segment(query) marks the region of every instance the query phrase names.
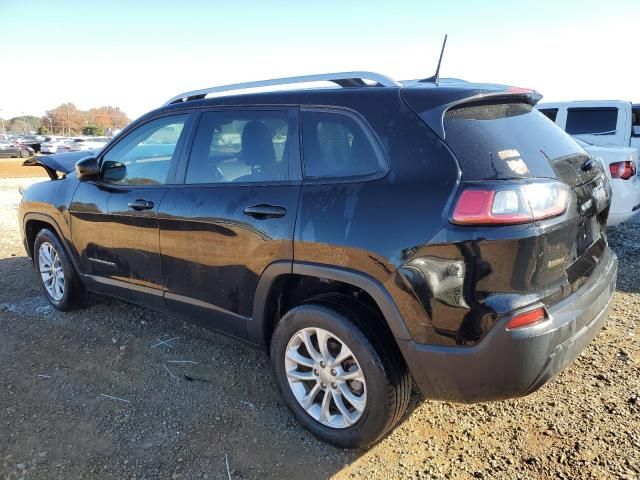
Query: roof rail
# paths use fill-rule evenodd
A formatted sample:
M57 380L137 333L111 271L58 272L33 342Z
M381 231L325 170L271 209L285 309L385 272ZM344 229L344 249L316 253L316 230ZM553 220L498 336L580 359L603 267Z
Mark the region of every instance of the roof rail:
M303 83L327 81L332 82L342 87L361 87L366 86L389 87L401 87L400 83L387 76L373 72L361 71L355 71L353 72L345 72L324 74L320 74L255 81L213 87L182 93L172 98L163 105L166 105L205 98L209 94L238 90ZM365 84L365 80L374 81L375 85Z

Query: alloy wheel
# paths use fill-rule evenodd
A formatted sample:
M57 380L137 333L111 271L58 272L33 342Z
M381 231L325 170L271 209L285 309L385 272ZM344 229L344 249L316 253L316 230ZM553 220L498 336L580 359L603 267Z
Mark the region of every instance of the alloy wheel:
M60 301L64 295L65 287L65 279L64 272L60 258L56 250L52 244L48 242L44 242L39 246L38 261L41 278L44 286L48 294L56 301Z
M292 392L303 409L314 419L327 427L339 429L350 427L360 419L365 410L367 399L366 381L362 370L354 354L345 343L329 331L319 328L304 328L293 335L287 345L284 362L288 382Z

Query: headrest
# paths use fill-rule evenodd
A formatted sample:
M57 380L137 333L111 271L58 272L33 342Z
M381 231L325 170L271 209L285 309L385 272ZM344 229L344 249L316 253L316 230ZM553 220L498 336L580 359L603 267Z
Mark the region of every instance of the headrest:
M267 165L275 162L276 158L272 139L272 135L268 127L263 122L257 121L250 121L244 126L241 137L242 159L246 164L254 166L256 165L261 166Z

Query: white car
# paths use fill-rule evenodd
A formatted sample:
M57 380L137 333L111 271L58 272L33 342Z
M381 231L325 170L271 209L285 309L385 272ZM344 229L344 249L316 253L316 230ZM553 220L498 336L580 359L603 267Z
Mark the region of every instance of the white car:
M573 137L579 135L581 139L595 145L609 146L630 147L640 148L640 123L637 117L639 109L628 101L610 100L595 100L591 101L580 101L541 103L536 105L537 109Z
M106 137L92 137L88 138L83 138L77 139L69 144L69 151L77 151L96 150L100 150L110 140Z
M612 192L612 199L607 226L615 226L630 219L640 211L640 178L638 174L639 149L629 147L611 147L594 145L574 136L574 138L580 145L594 160L598 161L606 172L610 180Z
M41 145L41 153L55 153L67 151L69 150L65 147L68 143L73 141L73 139L68 137L52 137L51 140L43 142Z

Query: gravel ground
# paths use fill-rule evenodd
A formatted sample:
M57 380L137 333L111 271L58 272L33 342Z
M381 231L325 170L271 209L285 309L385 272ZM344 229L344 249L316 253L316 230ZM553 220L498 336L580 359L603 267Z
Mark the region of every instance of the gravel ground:
M22 250L16 220L17 186L37 179L0 179L0 479L94 478L215 478L219 479L314 478L493 478L640 479L640 353L638 324L640 296L640 221L631 222L609 233L612 245L620 257L619 283L609 321L597 338L569 369L539 391L523 399L471 406L413 400L409 415L387 438L366 451L342 451L322 443L298 426L278 396L266 354L254 348L171 317L109 299L98 298L85 310L64 314L51 309L40 292L32 266Z

